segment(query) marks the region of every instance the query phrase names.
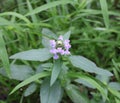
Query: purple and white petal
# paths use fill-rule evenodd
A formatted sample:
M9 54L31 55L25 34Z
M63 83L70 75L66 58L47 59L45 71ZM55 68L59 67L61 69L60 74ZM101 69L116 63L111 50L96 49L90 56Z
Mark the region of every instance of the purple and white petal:
M58 39L58 40L62 40L63 42L63 36L61 34Z
M59 58L59 57L56 53L53 57L54 60L55 58L55 60Z

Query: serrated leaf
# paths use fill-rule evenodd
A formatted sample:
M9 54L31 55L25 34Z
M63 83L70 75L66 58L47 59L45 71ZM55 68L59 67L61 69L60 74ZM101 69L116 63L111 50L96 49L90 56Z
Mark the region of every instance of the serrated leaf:
M49 51L49 49L45 48L41 49L34 49L22 52L18 53L15 54L10 57L10 59L17 59L24 60L37 61L45 61L51 58L52 56Z
M81 92L80 94L80 90L75 86L70 84L66 87L65 91L66 89L67 94L73 102L74 103L89 103L88 98L87 100L86 96L84 96Z
M50 84L50 80L49 79L45 79L42 84L41 87L40 91L40 95L41 103L60 103L62 95L62 89L59 82L57 80L51 87Z
M69 31L63 35L63 39L65 40L69 40L71 32L72 31Z
M57 35L50 30L46 28L43 28L42 31L43 36L45 36L52 39L53 37L53 39L57 39L58 38Z
M78 68L91 73L95 73L101 75L108 76L112 76L112 73L106 70L102 69L98 67L97 67L95 63L82 56L70 56L69 59L71 61L72 65Z
M34 82L34 81L44 77L46 77L50 75L50 73L44 72L40 72L42 73L38 73L25 80L16 86L10 93L11 94L18 90L20 88L32 82Z
M32 85L31 83L25 91L24 94L25 98L26 97L30 95L36 91L37 87L38 86L34 83L32 83Z
M62 62L59 60L55 60L52 71L50 85L52 86L57 79L59 75L61 70L62 70Z

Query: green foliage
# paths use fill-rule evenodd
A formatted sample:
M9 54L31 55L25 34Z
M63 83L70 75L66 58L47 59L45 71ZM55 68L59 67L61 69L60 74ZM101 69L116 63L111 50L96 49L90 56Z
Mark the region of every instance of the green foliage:
M2 31L0 31L0 59L2 60L4 69L5 69L8 76L9 78L11 76L10 71L10 66L8 56L6 49L5 44L3 37Z
M75 103L89 103L86 96L79 92L79 88L74 85L69 85L66 87L66 91L71 100Z
M1 0L0 7L0 73L0 90L1 88L0 97L0 102L7 103L18 103L20 100L20 103L34 103L32 102L41 103L50 103L115 103L120 103L120 59L119 55L120 47L120 31L119 22L120 18L119 9L119 1L115 0L56 0ZM69 57L65 56L61 57L59 61L55 61L51 58L52 56L49 51L49 40L53 39L57 40L58 36L62 34L64 39L70 39L71 46L71 54ZM12 95L7 96L11 91ZM37 98L40 93L40 99Z
M11 79L20 80L21 81L26 79L31 76L33 76L31 75L35 73L34 72L30 66L24 65L11 65L10 67L11 75ZM0 71L1 74L7 77L7 75L5 71L5 69L1 68Z
M62 62L60 60L56 60L53 65L54 65L53 68L52 72L51 77L50 85L52 86L58 77L62 69Z
M61 99L62 93L62 89L59 82L57 80L51 87L50 84L50 80L49 79L45 79L42 84L41 86L40 93L41 102L44 103L59 103Z
M30 95L35 92L37 87L35 83L31 83L33 84L29 85L29 87L25 90L24 95L25 97Z
M40 12L47 9L57 6L63 4L71 3L72 1L73 0L68 0L64 1L66 0L63 0L59 1L54 1L50 3L43 5L37 8L26 14L26 16L32 15Z
M14 93L15 91L24 86L32 82L34 82L34 81L39 79L40 78L44 77L49 76L49 73L43 72L41 73L36 74L25 80L18 85L12 90L10 94Z
M51 59L51 55L48 49L46 48L41 49L31 50L30 50L19 53L16 54L10 57L10 59L20 59L25 60L38 61L45 61L49 59L50 57Z
M92 73L95 73L100 75L109 76L113 76L111 75L113 74L108 71L100 68L96 66L96 64L89 60L84 57L80 56L70 56L70 58L69 58L71 62L74 66L84 70L85 71Z
M101 7L104 20L106 28L109 28L109 23L110 25L109 20L109 15L108 11L107 2L106 0L100 0Z

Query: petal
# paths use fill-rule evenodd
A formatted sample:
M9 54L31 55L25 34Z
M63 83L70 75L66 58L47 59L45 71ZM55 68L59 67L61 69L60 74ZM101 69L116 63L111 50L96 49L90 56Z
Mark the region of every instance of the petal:
M66 55L69 55L70 53L71 52L67 50L63 53Z
M59 57L56 53L53 57L55 60L59 58Z
M56 49L52 49L51 48L50 53L55 54L57 53L57 50Z
M59 40L63 40L63 36L61 34L58 39Z
M50 46L54 48L55 46L56 48L56 44L55 40L50 40Z

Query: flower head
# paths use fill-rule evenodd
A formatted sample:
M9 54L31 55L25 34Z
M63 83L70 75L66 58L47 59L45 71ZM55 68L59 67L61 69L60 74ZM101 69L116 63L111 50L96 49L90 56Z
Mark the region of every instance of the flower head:
M70 53L69 49L71 48L70 41L71 40L64 40L62 35L60 35L57 41L53 40L50 40L50 44L51 50L50 48L50 53L54 55L53 57L54 59L58 59L60 55L69 55Z

